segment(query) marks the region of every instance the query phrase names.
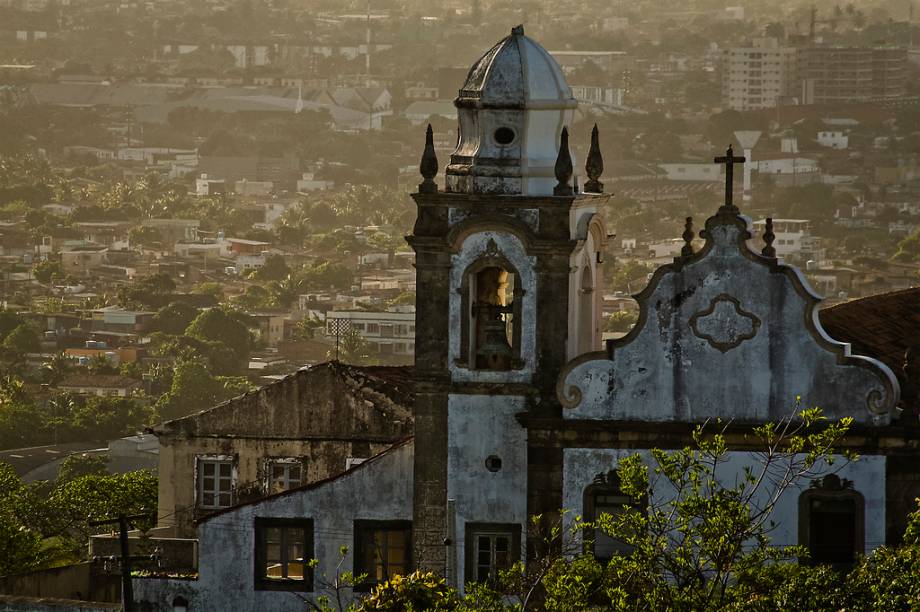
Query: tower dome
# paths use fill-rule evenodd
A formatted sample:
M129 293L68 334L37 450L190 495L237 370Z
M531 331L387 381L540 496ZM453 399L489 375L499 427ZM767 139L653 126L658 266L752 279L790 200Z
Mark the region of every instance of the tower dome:
M520 195L552 195L556 182L553 169L557 155L557 147L562 127L568 123L577 104L557 62L541 45L524 35L523 26L516 26L510 35L496 44L473 65L455 102L459 120L459 141L446 172L446 188L450 192Z

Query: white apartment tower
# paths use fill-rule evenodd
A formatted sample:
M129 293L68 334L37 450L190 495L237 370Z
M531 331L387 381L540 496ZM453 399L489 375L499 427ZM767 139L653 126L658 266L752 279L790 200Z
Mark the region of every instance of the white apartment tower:
M724 108L740 111L756 110L776 107L782 98L797 94L796 82L797 76L797 49L790 47L781 47L775 38L754 39L751 47L731 48L722 51L722 98Z

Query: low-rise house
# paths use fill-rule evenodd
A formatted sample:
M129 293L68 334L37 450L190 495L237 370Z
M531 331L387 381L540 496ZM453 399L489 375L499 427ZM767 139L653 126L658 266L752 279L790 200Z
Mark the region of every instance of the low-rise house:
M76 374L68 377L58 385L58 390L83 395L93 395L101 397L128 397L142 386L141 381L118 375L106 375Z
M163 219L156 218L152 219L145 219L140 223L144 227L149 227L157 230L163 242L167 244L173 244L184 241L190 242L194 242L198 240L198 229L200 225L200 221L196 219L175 219L167 218Z
M152 430L160 442L159 484L160 527L173 527L173 536L193 537L195 520L238 503L325 479L345 471L348 458L367 458L377 454L412 432L410 372L406 369L378 367L361 368L333 362L299 371L277 382L204 411L158 425Z
M104 264L107 260L108 248L102 245L85 244L77 246L65 246L61 251L61 262L64 273L73 276L89 276L92 269Z

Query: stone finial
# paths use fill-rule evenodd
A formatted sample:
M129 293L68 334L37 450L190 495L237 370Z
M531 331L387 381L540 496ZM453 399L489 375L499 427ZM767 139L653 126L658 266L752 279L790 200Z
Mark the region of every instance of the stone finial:
M595 124L592 131L590 148L586 159L585 168L586 174L589 180L585 184L584 188L585 192L596 193L603 193L604 185L599 179L603 172L604 167L603 160L599 145L599 133L597 124Z
M772 246L775 239L775 235L773 231L773 218L766 218L764 233L762 237L765 244L761 252L764 257L776 258L776 249Z
M554 189L554 196L565 196L574 195L574 191L569 184L573 174L573 166L568 144L568 132L567 127L563 126L560 139L560 146L554 169L557 184Z
M420 164L420 172L424 179L418 188L420 193L436 193L438 190L437 184L433 179L437 175L438 167L438 162L433 143L433 131L431 125L429 124L426 131L426 141Z
M681 247L681 257L688 257L694 254L692 243L695 236L693 229L693 221L692 217L686 217L685 227L682 238L685 244Z

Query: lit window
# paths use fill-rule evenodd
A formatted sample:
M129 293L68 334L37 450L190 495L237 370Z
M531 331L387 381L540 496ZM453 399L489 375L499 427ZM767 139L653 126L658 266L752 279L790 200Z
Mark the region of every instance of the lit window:
M376 584L386 581L395 576L409 574L411 562L411 521L355 521L355 546L354 575L366 574L366 578L361 586L367 589Z
M312 520L298 519L255 518L255 565L256 590L288 590L311 591L313 587L312 569L309 564L313 556L313 533Z

